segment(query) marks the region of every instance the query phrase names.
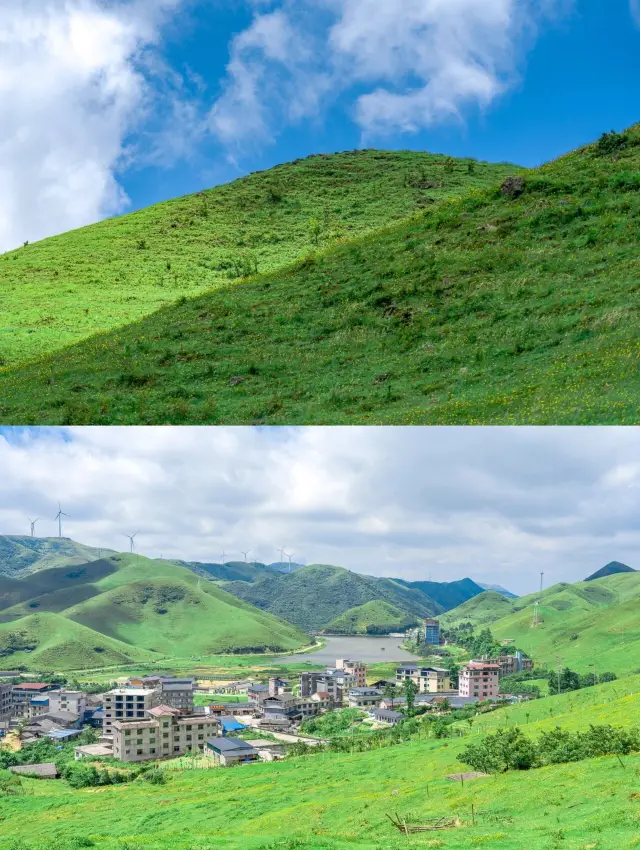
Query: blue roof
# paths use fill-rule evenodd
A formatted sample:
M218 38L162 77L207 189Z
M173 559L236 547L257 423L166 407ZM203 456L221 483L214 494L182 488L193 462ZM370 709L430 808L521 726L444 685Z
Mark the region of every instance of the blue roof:
M48 733L47 737L55 740L59 740L67 738L74 737L81 734L81 730L73 729L69 729L67 730L58 730Z
M223 732L237 731L242 730L248 728L247 726L238 722L234 720L222 720L221 725Z
M49 699L45 697L33 697L30 701L32 705L49 705Z

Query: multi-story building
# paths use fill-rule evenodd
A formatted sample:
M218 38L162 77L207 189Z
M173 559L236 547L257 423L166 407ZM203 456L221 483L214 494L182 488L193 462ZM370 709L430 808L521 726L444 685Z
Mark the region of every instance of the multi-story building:
M133 762L180 756L189 751L203 751L206 740L217 734L218 718L205 715L185 715L178 709L162 705L148 709L148 719L123 721L115 719L112 724L113 738L113 756L122 761Z
M440 625L439 620L431 618L425 618L424 622L425 636L425 644L430 645L439 645L440 641Z
M44 683L21 683L12 687L12 713L14 717L18 717L22 716L29 717L31 710L31 702L33 698L40 698L45 695L49 696L54 691L59 690L60 686L58 684Z
M406 680L410 680L414 682L418 688L419 693L445 693L451 691L450 672L443 668L438 668L430 666L421 666L414 663L409 663L396 668L396 681L397 685L402 686Z
M60 690L52 692L48 695L49 709L49 713L54 713L60 711L67 711L78 715L83 719L87 706L87 695L81 691Z
M383 696L383 694L377 689L369 687L358 687L349 689L348 696L348 706L351 708L373 708L378 706Z
M159 690L161 704L180 709L187 712L193 711L194 705L195 680L191 678L179 678L167 676L147 676L145 677L129 679L129 686L138 688Z
M500 668L500 677L505 676L524 671L529 671L533 669L534 663L532 659L523 655L523 653L518 651L514 654L508 655L502 655L492 658L484 658L481 660L494 664L498 664Z
M267 697L262 704L263 721L298 721L321 713L331 708L333 704L328 694L324 693L317 693L311 696L296 697L288 693L284 693L277 696Z
M0 721L9 720L12 716L12 707L13 703L12 698L12 684L0 684Z
M351 676L355 687L366 687L366 667L362 661L352 661L349 659L336 659L336 669L343 671Z
M459 695L465 697L476 697L480 700L499 697L500 664L481 661L470 661L459 670Z
M113 725L117 721L123 723L145 720L148 711L160 703L160 689L118 688L104 693L103 718L103 734L111 734Z
M299 693L301 697L311 696L318 691L318 683L327 675L321 671L305 671L300 674L300 686Z
M272 695L268 686L263 684L257 684L250 686L247 692L248 702L255 706L260 706L268 697Z

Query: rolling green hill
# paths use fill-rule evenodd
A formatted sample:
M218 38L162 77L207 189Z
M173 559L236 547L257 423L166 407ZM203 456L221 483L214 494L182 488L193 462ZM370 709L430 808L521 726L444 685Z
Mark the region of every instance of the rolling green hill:
M273 574L273 569L265 564L252 562L243 562L239 561L220 563L190 562L175 560L176 564L187 568L198 574L214 580L225 581L252 581L264 575Z
M309 641L306 635L294 627L236 598L211 582L202 582L189 570L166 561L150 560L130 553L92 562L83 566L46 570L17 579L0 576L0 656L16 664L39 665L56 664L56 669L71 669L169 657L188 657L241 652L281 651L298 648Z
M627 573L634 572L634 569L618 561L612 561L607 564L585 579L585 581L590 581L612 575L622 573Z
M242 582L231 582L224 585L226 590L252 604L304 629L319 631L326 628L339 617L352 609L370 602L386 602L412 620L439 612L439 606L419 591L405 587L401 582L391 579L377 578L352 572L343 568L327 565L307 565L290 574L282 574L260 578L252 583ZM378 617L378 607L366 611Z
M557 659L561 658L563 664L584 673L589 672L592 664L598 672L611 671L622 674L640 669L640 572L621 572L604 578L574 584L560 583L539 593L512 600L498 601L497 596L488 592L447 613L442 619L445 626L470 621L476 626L489 626L498 639L512 638L518 647L534 658L537 664L555 667ZM533 626L534 604L537 599L543 600L539 606L539 626Z
M387 748L354 753L310 755L276 763L256 764L233 770L171 770L167 784L159 787L143 781L77 791L62 782L22 779L22 787L28 793L3 796L0 850L66 850L92 842L103 850L121 850L125 846L169 850L222 847L234 850L405 850L409 848L460 850L488 847L492 850L553 850L605 850L637 848L640 755L598 758L526 771L515 771L463 783L446 780L446 776L464 769L456 757L469 743L502 726L520 725L532 738L557 726L570 731L588 731L590 723L636 726L640 723L640 678L636 676L614 683L512 707L476 719L472 729L465 723L459 724L465 737L440 740L428 737ZM413 824L442 817L458 821L451 829L405 837L387 819L396 812Z
M82 564L106 555L114 554L112 550L100 549L76 542L67 538L46 538L12 535L0 535L0 575L19 575L23 572L31 572L48 569L62 565Z
M407 587L418 589L432 599L446 611L454 608L483 592L482 587L468 577L459 581L447 582L419 581L402 581Z
M409 616L407 612L387 602L376 600L357 606L346 611L326 625L322 631L329 634L335 633L346 634L385 634L396 631L401 631L419 625L419 618Z
M314 156L242 178L232 183L158 205L30 245L0 257L0 289L3 306L3 323L12 328L11 336L3 340L1 354L6 364L14 364L48 353L102 331L115 330L183 297L198 295L256 270L268 273L296 260L304 252L388 225L436 201L489 185L524 169L504 164L477 163L471 175L464 160L445 168L446 157L418 152L355 151L327 156Z
M636 424L640 376L636 366L640 348L634 325L640 302L636 271L640 204L640 124L624 134L610 135L503 186L476 189L462 197L426 207L410 220L312 254L289 267L171 305L138 322L65 350L65 355L0 371L0 421L14 424L270 423L275 424L480 424L485 423Z

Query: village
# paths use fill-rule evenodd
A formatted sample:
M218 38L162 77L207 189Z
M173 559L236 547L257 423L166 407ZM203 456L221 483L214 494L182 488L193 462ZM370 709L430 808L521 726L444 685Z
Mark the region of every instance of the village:
M75 761L113 759L127 764L176 759L189 754L211 760L212 765L224 767L283 758L292 745L302 743L312 746L326 742L304 733L305 720L353 708L360 714L359 722L377 730L399 726L413 713L445 713L476 706L483 708L530 699L530 694L500 694L501 677L534 668L532 659L519 652L470 660L460 667L455 688L450 670L418 662L398 663L394 678L367 682L367 666L361 661L343 658L323 670L303 671L293 680L272 676L265 681L248 680L220 683L166 675L130 676L102 694L68 689L54 682L18 681L0 685L0 735L20 747L42 739L69 745L91 728L93 743L78 743L74 748ZM14 772L48 777L57 775L55 764L33 764L10 767ZM442 643L438 620L425 619L421 638L428 646Z

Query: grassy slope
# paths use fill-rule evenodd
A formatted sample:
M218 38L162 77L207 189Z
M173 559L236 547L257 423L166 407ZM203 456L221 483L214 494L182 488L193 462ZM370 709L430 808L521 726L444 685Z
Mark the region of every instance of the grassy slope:
M138 661L152 661L155 655L145 648L130 645L99 633L78 623L74 623L59 614L44 612L29 615L14 623L0 623L0 650L6 648L9 636L17 633L38 646L32 651L19 651L3 657L13 665L23 664L32 669L48 669L61 670L97 665L113 665Z
M63 568L30 575L21 582L5 579L4 603L16 601L2 610L4 635L28 630L40 647L33 653L15 653L8 657L17 662L33 664L41 647L49 651L58 642L62 648L68 643L62 623L66 623L71 632L80 628L84 633L85 656L76 648L66 656L61 648L57 658L58 670L112 664L129 660L149 660L152 652L168 656L212 655L216 653L264 647L286 650L295 649L308 642L307 637L294 627L241 601L210 582L202 582L189 570L171 563L124 554L76 568L71 574ZM94 653L93 645L100 645L105 637L128 649L129 657L111 659ZM56 622L58 631L48 629L40 635L36 624ZM33 619L35 602L39 616ZM26 597L31 586L33 596ZM0 601L3 588L0 578Z
M416 624L417 618L407 616L406 612L393 605L380 600L375 600L350 609L346 611L326 625L324 631L331 633L336 632L352 634L366 634L368 625L395 631L403 629Z
M349 609L374 601L385 601L413 616L428 616L441 609L420 591L408 588L392 579L381 579L354 573L343 568L327 565L310 565L300 568L293 573L265 577L252 582L231 582L225 585L228 591L247 601L305 629L320 630Z
M485 186L522 169L506 165L478 164L472 176L461 166L453 173L444 172L444 157L417 152L361 151L299 161L194 195L174 200L34 244L0 257L0 310L4 324L0 353L7 363L17 363L57 349L101 331L113 329L143 317L182 296L192 296L229 282L231 261L249 251L256 255L259 271L271 271L295 260L311 243L309 220L315 216L322 226L321 243L364 233L409 215L424 206L427 198L438 200L459 194L468 188ZM414 186L422 180L435 184L427 189Z
M88 546L66 538L46 538L12 535L0 535L0 575L19 575L24 571L32 572L64 565L85 563L98 558L104 553L112 555L112 550L100 549Z
M639 756L625 757L626 769L614 758L604 758L460 784L447 781L444 775L463 769L455 757L470 739L425 740L367 753L310 757L282 763L257 765L229 771L189 771L173 776L167 786L154 788L145 783L74 792L62 783L24 781L30 795L3 799L3 827L0 848L7 850L17 838L25 841L20 850L67 850L62 840L88 835L104 850L120 850L125 845L160 850L199 850L212 847L242 850L308 848L312 850L399 850L410 847L467 850L483 845L497 850L547 849L582 850L589 848L629 850L638 846L639 786L638 782ZM636 677L618 683L615 692L610 685L511 708L479 720L472 729L475 739L480 721L485 732L511 721L523 722L531 733L560 724L574 730L587 728L590 723L637 724L640 720L640 680ZM406 838L395 831L385 816L397 812L419 822L426 817L459 816L463 824L458 829ZM471 804L478 813L476 826L471 823Z
M435 207L413 219L290 268L169 307L133 326L67 350L63 362L51 359L5 372L0 379L0 420L11 423L250 423L325 424L636 423L640 378L635 317L640 303L637 270L640 169L640 126L630 133L631 145L616 156L599 156L592 145L526 175L526 193L515 199L502 196L496 186Z
M464 622L471 622L476 628L492 622L512 612L517 605L521 604L518 599L512 600L495 591L486 591L470 599L443 615L441 619L443 625L448 626L457 625Z
M274 570L262 563L244 562L227 562L223 564L200 562L188 562L177 560L174 563L215 580L224 581L252 581L265 575L272 575Z
M514 600L507 600L507 605L495 607L490 597L488 607L484 609L482 597L478 597L444 616L445 625L471 620L477 625L489 625L497 638L513 637L517 645L531 655L537 663L555 666L557 657L562 657L564 664L588 673L590 664L594 664L599 672L610 670L619 674L632 672L640 668L640 573L623 573L587 582L556 585L544 591L539 609L540 626L532 628L534 603L540 594L534 594ZM483 594L486 600L490 594Z

